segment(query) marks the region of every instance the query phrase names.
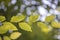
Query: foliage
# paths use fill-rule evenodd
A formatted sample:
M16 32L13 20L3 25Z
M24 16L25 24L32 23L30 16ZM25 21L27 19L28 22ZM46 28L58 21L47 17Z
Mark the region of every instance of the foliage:
M17 32L15 32L11 34L10 38L13 39L17 39L20 35L21 37L21 33Z
M11 18L11 22L19 22L25 19L25 16L24 15L20 15L18 16L14 16Z
M50 22L54 20L55 18L55 16L53 15L49 15L51 16L47 16L45 20L46 22Z
M37 8L38 4L34 5L25 5L22 3L25 3L21 0L16 0L16 3L15 4L10 2L13 0L0 0L0 5L1 9L0 7L0 40L57 40L52 37L55 35L54 29L59 29L60 27L60 23L56 22L55 20L56 16L55 18L56 15L52 14L54 15L46 16L46 17L44 22L43 22L40 20L39 19L42 15L38 13L38 12L34 14L34 12L37 11L37 9L34 10L34 11L32 9L32 14L31 15L27 15L26 12L26 8L33 6L36 6L34 7ZM24 11L22 12L20 11L21 7L21 3L25 8L24 7ZM41 2L41 0L37 0L37 3ZM2 7L2 3L3 4L5 8L2 8L1 5ZM49 11L50 8L45 8ZM26 21L26 20L28 16L28 21ZM42 2L41 5L43 4ZM24 6L28 6L26 7Z

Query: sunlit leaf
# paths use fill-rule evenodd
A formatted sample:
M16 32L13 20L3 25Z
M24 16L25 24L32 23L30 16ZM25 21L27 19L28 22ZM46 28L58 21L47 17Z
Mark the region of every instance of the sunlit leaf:
M23 15L17 15L19 16L14 16L11 18L11 22L19 22L25 19L25 16Z
M8 36L4 36L4 40L11 40Z
M49 15L51 16L47 16L45 20L46 22L50 22L54 20L55 19L55 15Z
M51 28L47 27L49 26L47 25L46 24L41 22L37 22L38 27L42 29L40 30L45 33L47 33L51 31Z
M53 29L49 28L41 28L41 31L45 33L48 33Z
M11 34L10 37L11 39L15 39L19 38L22 34L19 32L15 32Z
M12 24L13 23L7 22L3 22L3 24L4 25L0 26L0 34L4 34L5 33L9 30L10 30L14 31L19 29L15 28L17 27Z
M5 21L6 20L4 16L0 16L0 22Z
M52 23L51 21L51 26L55 28L60 28L60 23L53 21Z
M19 27L24 30L27 31L33 32L32 31L31 26L29 25L25 22L21 22L20 24L19 22Z
M32 15L29 17L29 21L32 22L36 22L39 17L39 15Z
M1 40L2 40L1 36L0 39Z
M7 30L14 30L12 31L18 30L16 27L16 26L9 22L4 22L3 25L5 27L9 29Z
M41 22L37 22L38 27L43 28L43 27L47 27L47 25L45 23Z
M2 26L0 28L0 34L3 34L7 32L8 30L6 27Z

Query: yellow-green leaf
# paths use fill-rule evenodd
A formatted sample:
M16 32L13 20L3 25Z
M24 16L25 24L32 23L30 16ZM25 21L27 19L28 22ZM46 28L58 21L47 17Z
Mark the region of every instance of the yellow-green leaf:
M50 22L54 20L55 19L55 15L49 15L51 16L47 16L45 20L46 22Z
M16 26L9 22L4 22L3 25L5 27L9 29L7 30L14 30L12 31L18 30L16 27Z
M53 29L49 28L41 28L41 31L45 33L48 33Z
M2 26L0 28L0 34L3 34L7 32L8 30L6 27Z
M37 22L37 26L42 29L40 30L45 33L47 33L51 31L51 27L50 29L46 24L41 22Z
M16 27L16 26L9 22L3 22L3 24L4 25L0 26L0 34L4 34L5 33L9 30L16 31L14 30L18 30Z
M15 32L11 34L10 37L11 39L15 39L19 38L22 34L19 32Z
M24 30L27 31L33 32L32 31L31 26L29 25L25 22L21 22L20 24L19 22L19 27Z
M51 26L55 28L60 28L60 23L53 21L52 23L51 21Z
M11 22L19 22L25 19L25 16L23 15L17 15L19 16L14 16L11 18Z
M0 16L0 22L5 21L7 19L3 16Z
M1 36L0 39L1 40L2 40Z
M29 22L36 22L39 17L39 15L31 15L29 18Z
M37 22L38 27L43 28L43 27L47 27L47 25L45 23L41 22Z
M4 40L11 40L8 36L4 36Z

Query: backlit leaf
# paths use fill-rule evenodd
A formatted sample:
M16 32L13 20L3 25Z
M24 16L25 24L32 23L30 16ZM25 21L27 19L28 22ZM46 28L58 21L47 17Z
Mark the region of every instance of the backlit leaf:
M5 21L6 20L4 16L0 16L0 22Z
M19 16L14 16L11 18L11 22L19 22L25 19L25 16L23 15L17 15Z
M8 36L4 36L4 40L11 40Z
M9 30L10 30L14 31L19 29L15 28L17 27L12 24L13 23L7 22L3 22L3 24L4 25L0 26L0 34L4 34L5 33Z
M0 34L3 34L7 32L8 30L9 29L3 26L1 26L0 29Z
M38 27L40 27L42 32L47 33L51 31L51 27L50 29L46 24L41 22L37 22Z
M50 22L54 20L55 18L55 16L53 15L49 15L51 16L47 16L45 20L46 22Z
M10 37L12 39L16 39L20 37L21 35L21 33L17 32L15 32L11 34Z
M47 27L47 25L45 23L41 22L37 22L38 27L43 28L43 27Z
M27 31L33 32L32 31L31 26L29 25L25 22L21 22L20 24L19 22L19 27L24 30Z
M49 28L41 28L41 31L45 33L48 33L53 29Z
M52 23L51 21L51 26L55 28L60 28L60 23L53 21Z
M12 31L18 30L16 27L16 26L9 22L4 22L3 25L5 27L9 29L7 30L14 30Z
M36 22L39 17L39 15L32 15L29 17L29 21L32 22Z

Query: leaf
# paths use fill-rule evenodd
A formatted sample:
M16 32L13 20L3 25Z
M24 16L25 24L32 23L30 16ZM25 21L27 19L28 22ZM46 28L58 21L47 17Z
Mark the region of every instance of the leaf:
M41 22L37 22L37 26L42 29L40 30L45 33L49 33L51 31L51 27L50 29L46 24Z
M0 26L0 34L4 34L5 33L9 30L10 30L14 31L19 29L15 28L17 27L12 24L13 23L7 22L3 22L3 24L4 25Z
M60 28L60 23L53 21L52 23L51 21L51 26L54 28Z
M16 26L9 22L4 22L3 25L5 27L9 29L7 30L14 30L12 31L18 30L16 27Z
M4 40L11 40L8 36L4 36Z
M37 22L38 27L43 28L43 27L47 27L47 25L45 23L41 22Z
M7 19L3 16L0 16L0 22L5 21Z
M29 21L32 22L36 22L39 17L39 15L32 15L29 17Z
M25 16L23 15L17 15L19 16L14 16L11 18L11 22L19 22L25 19Z
M2 40L1 36L0 39L1 40Z
M49 28L41 28L41 31L47 34L48 33L53 29Z
M33 32L32 31L31 26L29 25L25 22L21 22L20 24L19 22L19 27L24 30L27 31Z
M2 26L0 28L0 34L3 34L7 32L8 30L6 27Z
M11 39L15 39L19 38L22 34L19 32L15 32L11 34L10 37Z
M45 20L46 22L50 22L54 20L55 19L55 15L49 15L51 16L47 16Z

